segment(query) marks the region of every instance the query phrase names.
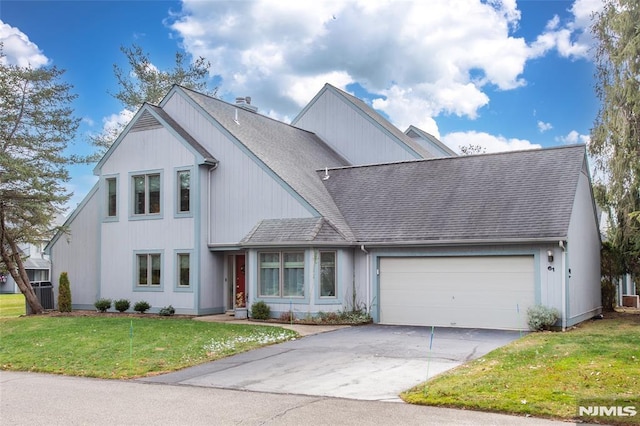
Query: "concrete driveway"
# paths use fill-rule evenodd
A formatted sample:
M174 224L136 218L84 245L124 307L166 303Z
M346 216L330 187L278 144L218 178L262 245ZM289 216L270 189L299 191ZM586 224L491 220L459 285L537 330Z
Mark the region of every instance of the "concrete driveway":
M365 400L399 401L399 393L434 376L468 361L479 357L518 338L520 332L475 329L435 328L430 351L431 328L423 327L369 325L345 328L255 350L165 375L138 379L149 382L265 392L334 397Z

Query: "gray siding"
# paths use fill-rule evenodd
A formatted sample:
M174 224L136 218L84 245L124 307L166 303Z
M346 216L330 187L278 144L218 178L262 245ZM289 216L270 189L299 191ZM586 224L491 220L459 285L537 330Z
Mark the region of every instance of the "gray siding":
M165 110L183 127L220 161L218 166L211 174L208 183L209 191L207 199L209 204L208 211L209 234L207 239L210 244L237 244L261 219L280 218L313 217L310 211L302 205L295 193L281 183L269 169L251 155L245 148L197 111L181 95L174 95L164 106Z
M68 228L66 233L59 234L50 248L52 266L51 275L57 307L57 300L60 272L68 272L74 309L92 309L95 302L99 296L99 240L98 236L99 192L92 190L73 214L67 224Z
M193 153L164 128L153 128L127 134L101 169L102 174L108 176L118 175L118 221L102 221L100 242L101 254L100 281L102 285L101 296L113 299L125 298L135 302L145 299L156 310L161 307L171 305L180 313L192 313L196 310L194 291L174 291L177 277L176 262L176 249L197 253L201 248L196 246L195 217L175 217L177 194L176 167L185 167L193 169L195 159ZM161 215L154 217L132 218L132 174L141 174L161 172ZM160 252L162 256L162 291L135 288L135 256L136 252ZM98 199L107 200L103 185ZM100 218L105 216L104 203L100 202ZM192 287L197 288L198 282L194 279Z
M601 311L601 297L600 244L598 225L591 195L589 179L585 174L581 172L578 184L569 229L567 260L567 266L570 271L568 281L568 291L571 296L568 302L569 316L567 325L569 326L592 317Z
M325 90L323 94L312 104L297 119L296 126L315 133L337 152L353 164L368 164L416 159L421 157L400 144L384 130L381 126L370 119L363 113L329 90Z

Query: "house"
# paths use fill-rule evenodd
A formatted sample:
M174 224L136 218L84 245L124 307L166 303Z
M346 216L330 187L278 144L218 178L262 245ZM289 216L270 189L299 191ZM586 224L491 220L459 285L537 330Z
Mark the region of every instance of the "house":
M74 309L92 309L97 298L145 300L156 310L172 304L177 313L201 315L221 313L262 300L270 306L274 317L291 310L297 317L356 308L366 308L378 323L512 329L526 329L526 309L537 303L560 309L564 328L600 313L600 239L584 145L537 150L458 157L431 135L413 126L403 133L359 99L327 84L289 125L259 114L249 98L238 98L235 105L175 85L158 106L145 104L94 169L99 181L67 221L67 232L57 234L48 247L53 263L53 282L65 270L70 276Z
M29 243L19 244L18 248L23 259L24 266L29 280L32 284L44 282L49 282L50 272L50 262L48 256L43 252L47 242L38 242L36 243ZM6 294L21 293L17 284L8 272L0 270L0 294Z

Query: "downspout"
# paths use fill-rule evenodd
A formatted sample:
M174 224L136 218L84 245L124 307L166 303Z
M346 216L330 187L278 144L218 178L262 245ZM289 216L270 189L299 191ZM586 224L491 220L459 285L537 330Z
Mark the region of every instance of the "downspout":
M370 255L363 244L361 244L360 248L362 252L366 254L366 296L365 303L369 308L369 314L371 314L372 307L368 305L370 301L371 282L370 281ZM354 292L355 294L355 287Z
M561 239L558 244L562 251L561 260L561 279L562 293L561 291L562 299L562 331L565 331L567 327L567 314L568 316L567 307L567 291L566 287L567 283L566 258L566 249L563 241Z

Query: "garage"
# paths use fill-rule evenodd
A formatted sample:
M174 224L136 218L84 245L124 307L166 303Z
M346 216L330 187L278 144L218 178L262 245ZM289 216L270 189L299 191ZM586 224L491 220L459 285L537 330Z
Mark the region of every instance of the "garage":
M386 324L505 329L527 329L526 312L528 307L535 304L534 256L475 256L471 257L380 257L379 293L380 303L380 322Z

